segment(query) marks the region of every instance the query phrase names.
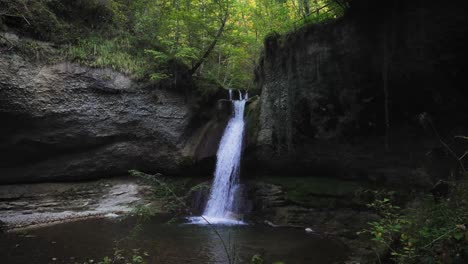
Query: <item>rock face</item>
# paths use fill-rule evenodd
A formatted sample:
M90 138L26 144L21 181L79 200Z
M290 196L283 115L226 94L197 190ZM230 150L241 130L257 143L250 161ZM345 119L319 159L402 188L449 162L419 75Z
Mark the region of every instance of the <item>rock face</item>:
M352 254L348 263L377 263L376 255L366 237L356 235L379 217L365 206L375 198L371 190L396 189L402 206L410 198L408 194L424 190L437 190L436 182L460 171L459 164L440 143L439 138L447 143L453 151L462 155L468 148L467 142L452 136L467 133L466 120L468 92L456 83L463 83L467 67L463 67L467 57L468 19L454 3L442 6L426 2L395 0L381 2L356 0L351 2L351 9L344 17L332 22L307 26L283 36L273 35L265 40L265 47L256 71L256 84L262 91L260 99L247 107L247 147L244 157L244 178L265 182L252 184L250 197L254 205L252 216L260 221L266 220L273 226L292 226L309 227L319 232L335 235L350 247Z
M468 134L466 123L468 91L457 83L465 83L468 34L468 18L454 2L443 6L423 1L406 1L400 0L380 1L350 0L351 8L345 16L332 22L307 26L283 36L273 35L265 39L265 47L255 74L257 87L262 90L260 99L247 107L247 146L244 157L243 176L249 180L264 182L251 185L250 199L254 202L253 216L274 226L298 226L336 235L349 246L352 253L349 263L377 263L376 254L371 248L367 238L355 235L379 217L365 206L375 198L373 190L396 190L398 203L402 206L412 197L408 194L431 190L435 193L438 189L435 183L461 171L458 162L440 142L445 142L453 151L461 156L468 148L468 142L452 136Z
M136 169L169 173L182 173L182 169L197 159L200 139L209 138L216 142L222 132L194 124L192 121L195 114L183 94L145 84L135 82L123 75L107 69L93 69L69 63L63 63L48 65L26 61L21 56L6 53L0 55L0 119L2 123L0 134L0 183L61 180L79 180L125 174L128 169ZM209 157L215 154L217 145L203 148L202 157ZM217 128L216 121L211 121L209 126ZM188 135L197 134L197 138Z
M151 201L151 186L141 184L137 182L137 179L129 179L123 178L117 179L113 178L87 182L24 184L18 185L0 185L0 217L4 221L6 229L21 228L28 227L34 225L43 225L96 217L115 217L122 214L128 214L139 205L144 205Z
M420 114L427 112L440 135L457 151L461 152L466 146L465 141L454 139L452 135L466 133L465 118L467 111L468 92L457 83L464 80L466 70L465 63L467 52L463 46L468 42L468 19L455 3L442 6L425 2L395 0L381 3L359 0L352 3L348 14L334 22L308 26L284 36L274 35L265 40L265 49L256 72L256 84L262 91L257 111L259 117L253 124L255 139L249 138L250 150L247 154L247 167L256 169L261 161L270 173L281 173L323 176L333 176L377 183L399 184L413 181L410 185L426 186L430 178L423 176L440 177L449 175L456 167L445 150L440 151L440 144L432 129L424 130L419 121ZM445 167L438 169L430 168L434 158ZM437 149L444 154L437 156Z

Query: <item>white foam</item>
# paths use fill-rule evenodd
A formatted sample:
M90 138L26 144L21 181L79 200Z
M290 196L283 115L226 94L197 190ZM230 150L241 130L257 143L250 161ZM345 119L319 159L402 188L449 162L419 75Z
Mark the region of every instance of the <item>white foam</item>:
M186 218L190 221L189 224L206 225L247 225L247 223L243 222L243 221L230 218L226 218L212 217L206 216L200 217L202 216L195 216L197 217L192 217Z

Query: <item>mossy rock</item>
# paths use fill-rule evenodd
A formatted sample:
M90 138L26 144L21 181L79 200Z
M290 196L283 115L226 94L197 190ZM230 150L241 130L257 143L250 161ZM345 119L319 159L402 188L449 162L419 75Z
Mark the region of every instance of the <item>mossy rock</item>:
M186 198L186 202L189 207L191 212L196 215L201 214L203 211L208 200L209 195L210 193L210 189L211 187L210 182L204 182L199 184L192 187L188 192Z
M326 178L304 177L262 177L261 180L265 182L282 186L286 194L285 196L287 200L295 204L315 208L322 208L351 207L362 206L366 203L357 198L358 194L362 191L363 187L355 182Z

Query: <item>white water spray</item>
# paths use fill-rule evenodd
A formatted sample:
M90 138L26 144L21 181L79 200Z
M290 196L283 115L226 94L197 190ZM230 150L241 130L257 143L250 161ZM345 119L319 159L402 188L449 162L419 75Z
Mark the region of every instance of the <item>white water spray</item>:
M234 113L227 125L220 143L217 154L217 161L214 180L212 186L209 199L202 217L194 217L191 219L193 223L202 224L207 224L206 219L212 224L245 224L236 218L235 207L236 195L238 187L240 168L242 145L244 130L244 111L246 100L242 99L242 94L239 90L239 100L232 101Z

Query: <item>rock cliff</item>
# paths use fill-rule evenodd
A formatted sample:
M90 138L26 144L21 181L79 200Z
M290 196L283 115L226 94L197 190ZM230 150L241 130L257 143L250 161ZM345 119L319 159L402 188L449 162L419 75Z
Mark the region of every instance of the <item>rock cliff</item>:
M214 157L222 130L223 116L202 120L195 113L192 98L186 99L187 94L145 83L136 82L124 75L108 69L94 69L71 63L56 63L50 64L32 61L12 52L1 52L0 57L0 119L2 123L0 134L0 183L35 181L78 180L127 174L128 169L136 169L173 174L187 173L184 169L196 166L199 159Z
M351 178L364 181L397 184L401 182L424 186L431 181L427 176L440 177L449 175L450 170L456 170L456 162L450 161L450 154L441 145L432 128L426 130L421 124L421 116L438 130L441 138L457 151L462 151L466 146L462 140L454 139L454 135L466 133L464 121L467 111L468 92L458 83L463 83L466 70L465 64L467 52L462 43L467 43L468 24L467 18L455 2L443 6L427 2L394 0L376 3L369 1L352 1L350 11L342 18L326 23L306 26L283 36L273 34L265 40L265 47L256 72L256 84L262 91L257 110L257 119L254 128L247 157L247 167L253 169L261 167L258 162L263 162L266 168L262 173L281 173ZM432 159L437 159L443 168L429 168L434 164Z

